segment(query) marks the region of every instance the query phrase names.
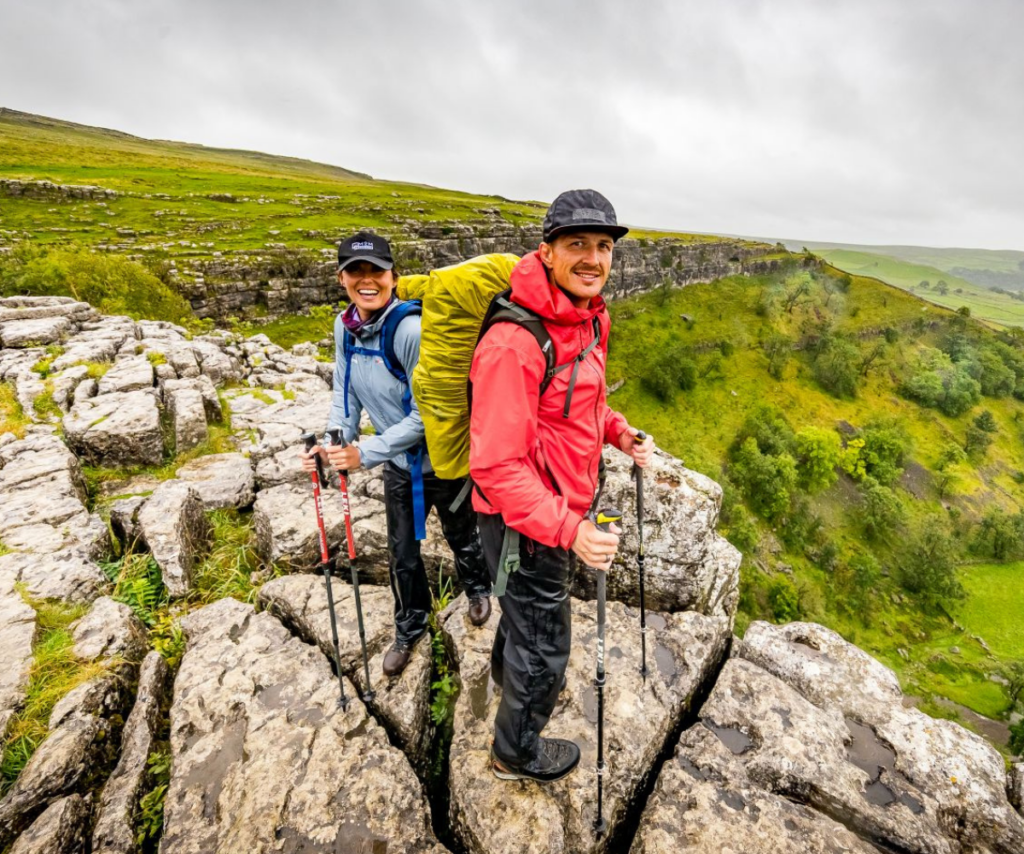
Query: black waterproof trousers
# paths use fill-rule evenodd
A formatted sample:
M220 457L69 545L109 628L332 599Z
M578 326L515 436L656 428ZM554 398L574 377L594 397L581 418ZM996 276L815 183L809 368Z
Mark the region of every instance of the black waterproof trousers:
M396 642L410 646L426 631L431 607L430 589L420 549L420 543L415 538L411 475L389 462L384 464L383 474L388 535L390 577L395 609ZM423 477L426 513L436 507L445 538L454 555L455 566L461 584L469 597L489 595L491 587L478 533L476 516L468 499L453 513L449 508L464 486L465 480L447 480L425 473Z
M556 704L569 659L571 640L571 613L569 593L575 556L562 549L545 546L525 537L520 537L520 568L509 576L506 591L500 602L502 614L492 650L491 665L492 678L503 690L495 722L494 751L499 759L515 766L525 765L536 756L539 748L538 739ZM499 514L479 514L480 535L492 581L496 581L505 525Z

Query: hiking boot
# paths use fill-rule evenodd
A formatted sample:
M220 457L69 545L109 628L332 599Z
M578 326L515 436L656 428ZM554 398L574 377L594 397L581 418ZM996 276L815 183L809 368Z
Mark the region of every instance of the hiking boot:
M484 595L482 596L474 596L469 599L469 606L468 613L470 621L474 626L481 626L489 619L491 612L490 596Z
M580 761L580 749L575 743L567 739L553 738L539 738L539 750L537 756L525 765L517 766L500 759L495 755L492 746L492 770L496 777L503 780L532 780L539 783L549 783L561 779L570 773Z
M385 655L383 662L382 669L385 676L392 678L401 674L409 662L415 641L411 644L395 641Z

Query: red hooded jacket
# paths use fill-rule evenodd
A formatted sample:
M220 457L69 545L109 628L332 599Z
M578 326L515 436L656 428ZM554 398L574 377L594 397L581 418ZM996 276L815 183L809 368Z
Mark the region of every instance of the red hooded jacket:
M511 322L492 325L477 347L470 374L473 390L471 421L470 473L475 485L473 503L478 512L502 515L505 523L525 536L548 546L570 549L581 521L590 508L596 488L601 447L607 442L621 449L621 438L628 425L625 417L607 407L605 375L607 340L611 321L602 298L594 297L587 309L577 309L563 292L551 284L537 251L522 258L511 274L512 300L540 315L555 347L555 364L561 365L576 358L594 339L593 317L599 318L600 342L579 366L568 419L562 416L572 368L559 372L541 397L540 388L547 362L531 332Z

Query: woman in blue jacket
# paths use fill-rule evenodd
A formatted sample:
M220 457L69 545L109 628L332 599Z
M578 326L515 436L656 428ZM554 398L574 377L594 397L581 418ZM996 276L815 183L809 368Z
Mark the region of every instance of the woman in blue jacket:
M433 505L438 513L445 537L454 554L456 569L470 602L469 615L474 625L481 625L490 617L490 581L470 501L464 501L454 513L450 508L466 481L442 479L434 476L427 451L423 423L408 382L419 359L420 317L416 305L398 300L394 293L396 277L389 243L381 236L362 231L340 243L338 277L351 303L335 322L336 360L329 428L340 428L349 446L316 447L302 458L305 469L314 471L313 453L323 453L335 468L350 471L383 465L391 586L395 601L395 642L384 657L383 670L388 677L401 673L410 659L412 647L425 634L432 600L419 546L425 517ZM359 421L365 409L374 427L376 435L359 437Z

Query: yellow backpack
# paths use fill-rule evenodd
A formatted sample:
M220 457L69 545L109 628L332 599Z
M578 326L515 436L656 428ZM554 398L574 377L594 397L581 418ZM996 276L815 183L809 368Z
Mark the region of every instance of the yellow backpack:
M520 258L512 254L492 254L476 257L459 264L432 271L429 275L402 276L397 283L397 294L400 299L422 301L422 331L418 363L412 375L412 389L424 423L430 459L437 476L448 479L464 478L469 474L469 424L468 379L474 351L493 296L509 288L510 273Z

